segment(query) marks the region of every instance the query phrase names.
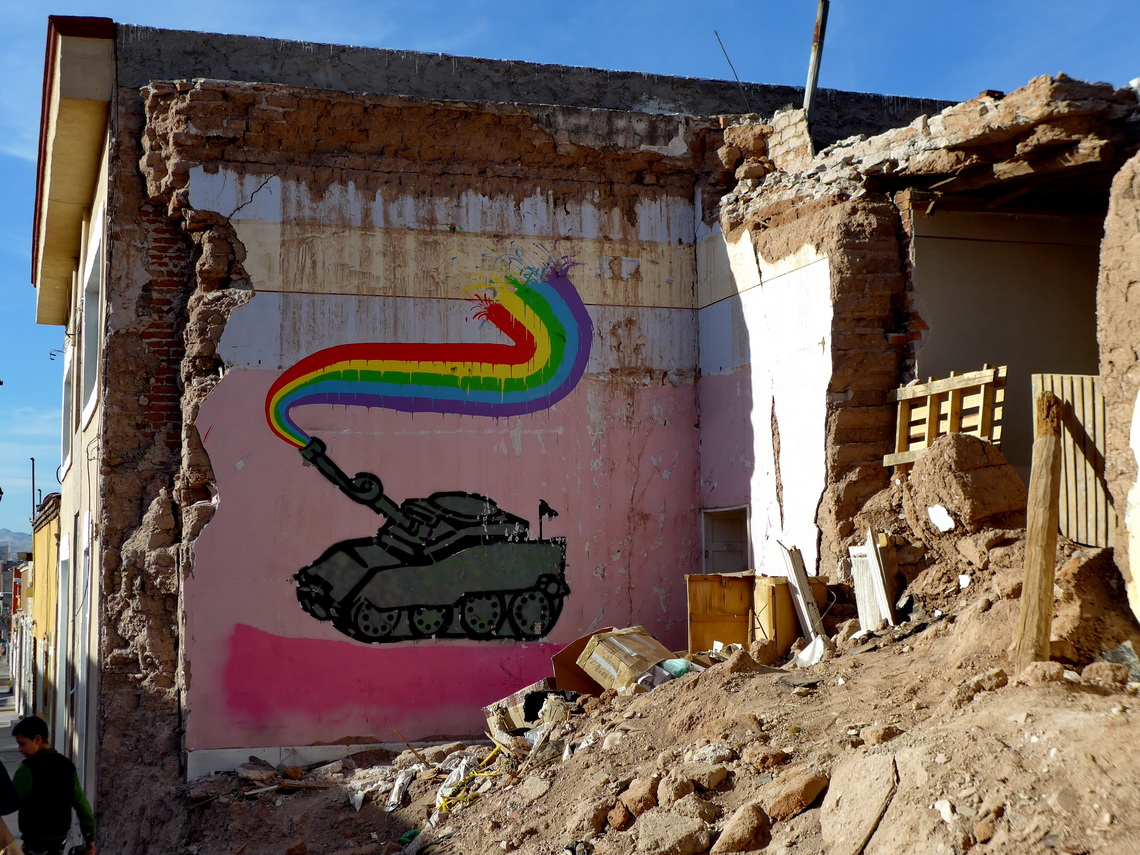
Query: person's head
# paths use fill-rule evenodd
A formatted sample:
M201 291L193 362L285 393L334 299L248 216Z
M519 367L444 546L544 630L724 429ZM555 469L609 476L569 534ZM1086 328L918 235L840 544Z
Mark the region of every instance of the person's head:
M13 728L12 735L16 740L20 753L25 757L31 757L44 748L49 747L49 735L46 722L37 716L29 716L19 721Z

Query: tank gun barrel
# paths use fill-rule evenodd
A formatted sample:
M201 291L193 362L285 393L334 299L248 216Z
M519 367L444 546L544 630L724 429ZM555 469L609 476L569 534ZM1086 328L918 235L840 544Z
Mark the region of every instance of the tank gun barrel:
M412 522L384 492L381 480L373 473L359 472L350 479L328 456L326 443L314 436L300 451L303 458L314 465L326 478L351 499L370 508L378 514L392 520L397 525L404 528L413 526Z

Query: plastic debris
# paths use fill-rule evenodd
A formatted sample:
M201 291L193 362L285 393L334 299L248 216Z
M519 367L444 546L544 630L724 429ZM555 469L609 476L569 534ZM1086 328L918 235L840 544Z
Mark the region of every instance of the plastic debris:
M798 654L794 658L789 665L799 668L806 668L814 665L821 661L825 653L826 647L823 635L819 636L809 644Z
M417 764L400 772L396 780L385 807L385 812L391 812L398 808L412 781L420 771L424 771L427 767L421 764Z

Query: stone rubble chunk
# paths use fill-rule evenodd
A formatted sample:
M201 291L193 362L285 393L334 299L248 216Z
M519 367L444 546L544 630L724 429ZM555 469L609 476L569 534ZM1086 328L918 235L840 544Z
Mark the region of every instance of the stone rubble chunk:
M716 804L704 799L694 792L676 801L671 808L671 812L679 815L693 817L707 823L712 823L720 816L721 810Z
M828 775L809 769L787 773L764 787L761 792L768 815L773 821L786 821L805 811L828 785L829 780Z
M1090 663L1080 672L1082 681L1087 684L1107 688L1122 689L1127 683L1129 679L1129 668L1125 665L1102 661Z
M635 818L623 802L618 800L608 813L606 822L608 827L615 830L621 831L626 829L633 825Z
M1065 678L1065 668L1060 662L1030 662L1018 675L1017 682L1026 685L1039 685L1052 682L1062 682Z
M688 760L708 764L718 764L727 763L738 759L737 752L725 744L713 743L694 750Z
M774 768L784 763L790 756L788 752L757 743L751 743L743 749L741 760L746 764L758 770L766 770Z
M658 804L662 806L668 806L695 791L695 786L693 781L676 771L672 771L663 776L658 786L657 794Z
M724 781L728 774L728 769L724 765L703 763L694 761L682 764L678 771L684 777L701 789L710 790L714 789Z
M771 821L759 802L753 801L740 806L725 824L720 836L709 851L711 855L724 855L728 853L739 853L760 850L767 846L771 838Z
M889 741L902 734L902 731L896 726L892 724L875 725L864 728L859 734L864 743L869 746L879 745Z
M637 852L643 855L696 855L706 851L709 845L709 832L705 822L690 817L678 816L655 809L644 814L637 823Z
M661 776L653 775L646 778L635 779L625 791L619 796L619 800L626 806L632 816L636 817L657 806L657 790Z

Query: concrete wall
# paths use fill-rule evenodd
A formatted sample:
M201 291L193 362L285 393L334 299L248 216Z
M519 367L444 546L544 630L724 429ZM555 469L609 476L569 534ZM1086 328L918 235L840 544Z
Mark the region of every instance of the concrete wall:
M706 115L754 113L770 116L778 109L803 103L803 88L698 79L510 61L189 32L119 25L116 38L117 85L136 89L154 80L209 78L449 100L552 105L637 112ZM872 134L907 124L919 115L937 113L951 102L820 89L815 98L813 134L821 144L856 134Z
M916 356L919 377L947 377L951 371L963 372L981 369L983 363L1009 366L1002 450L1027 480L1032 444L1032 411L1030 373L1097 374L1096 309L1096 271L1101 230L1099 222L1077 217L938 212L931 216L915 213L913 285L919 313L930 328Z

